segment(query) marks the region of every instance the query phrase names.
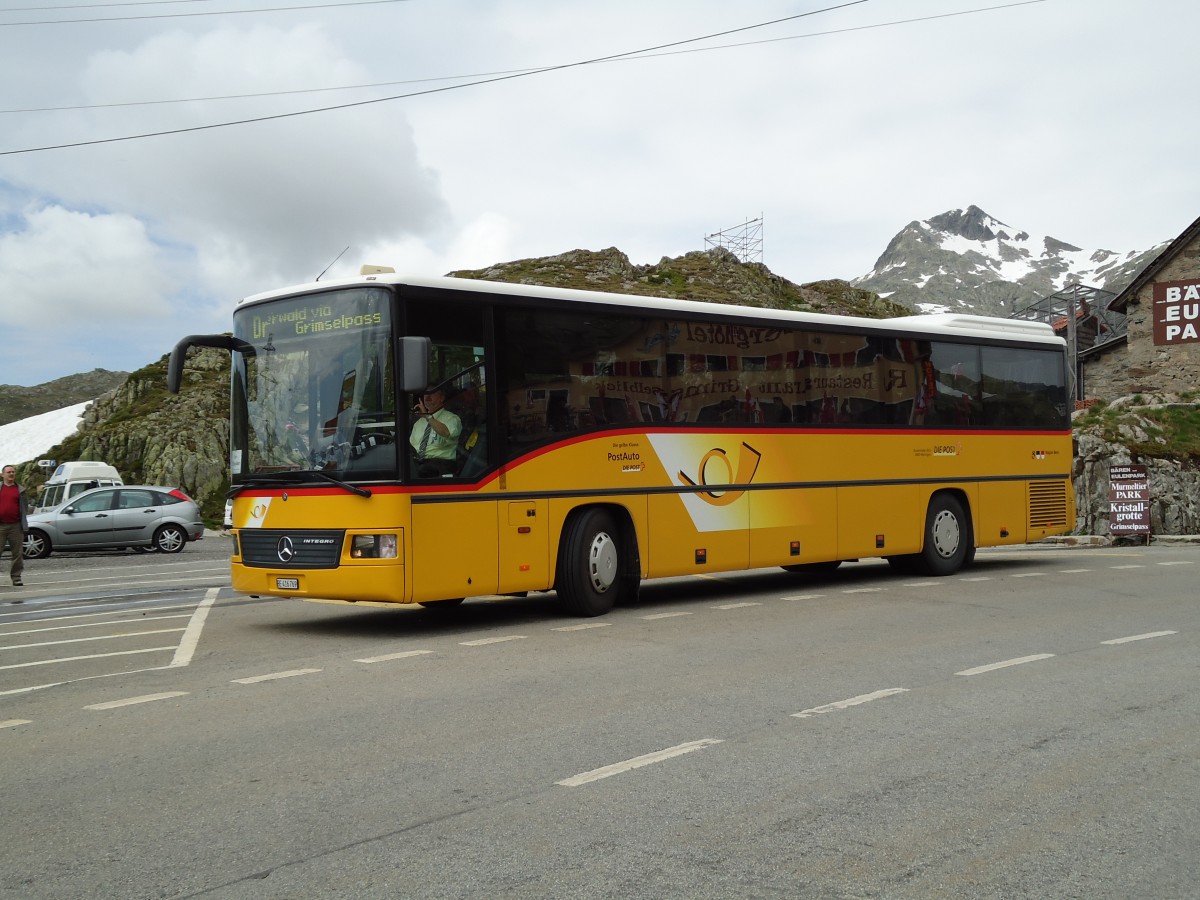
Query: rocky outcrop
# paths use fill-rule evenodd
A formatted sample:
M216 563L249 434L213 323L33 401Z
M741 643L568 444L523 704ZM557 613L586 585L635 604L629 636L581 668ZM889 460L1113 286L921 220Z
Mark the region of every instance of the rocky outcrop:
M1074 469L1078 534L1105 535L1109 534L1109 476L1111 466L1135 463L1146 465L1151 499L1151 532L1156 535L1200 535L1200 461L1190 449L1190 432L1181 433L1169 425L1172 420L1186 422L1200 415L1200 405L1168 395L1123 397L1109 405L1102 411L1077 414Z

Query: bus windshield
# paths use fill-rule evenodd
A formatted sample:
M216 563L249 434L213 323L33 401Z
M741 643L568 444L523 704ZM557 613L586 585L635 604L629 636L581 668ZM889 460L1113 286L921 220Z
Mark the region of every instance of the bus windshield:
M235 337L249 346L234 354L231 405L230 468L235 483L280 473L310 472L317 478L357 481L397 477L395 377L389 290L378 287L364 287L263 302L238 311L234 317Z

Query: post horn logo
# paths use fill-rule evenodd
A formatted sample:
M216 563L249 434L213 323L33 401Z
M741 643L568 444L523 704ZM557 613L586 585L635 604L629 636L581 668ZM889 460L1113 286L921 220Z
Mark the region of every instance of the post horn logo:
M725 506L733 503L744 494L745 490L729 490L728 488L740 485L748 485L752 480L757 470L762 454L746 443L743 443L737 461L735 478L735 467L724 448L714 448L706 453L700 461L698 468L698 476L695 480L682 471L678 472L681 482L693 487L704 486L711 486L715 489L697 492L698 497L713 506ZM718 461L724 464L723 479L710 482L708 475L709 464Z

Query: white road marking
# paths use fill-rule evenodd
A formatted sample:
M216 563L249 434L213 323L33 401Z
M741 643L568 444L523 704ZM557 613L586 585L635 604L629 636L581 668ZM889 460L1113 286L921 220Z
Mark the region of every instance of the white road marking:
M590 622L586 623L568 626L557 627L550 629L553 631L565 632L578 631L596 628L608 627L613 623L605 622Z
M78 643L100 641L114 639L183 632L184 628L172 628L130 632L123 632L85 637L4 646L0 646L0 651L18 650Z
M575 787L589 783L692 752L701 748L723 742L717 739L701 739L637 757L593 770L556 782L560 786Z
M13 720L8 720L0 721L0 729L19 726L29 724L31 724L31 720L11 719Z
M519 640L525 639L526 635L508 635L503 636L473 640L459 643L463 646L480 646Z
M677 611L675 612L671 612L647 615L639 617L644 620L655 620L681 616L685 616L692 615L692 613L687 611Z
M892 688L875 691L870 693L808 709L791 715L795 717L804 718L844 709L886 697L909 691L905 688Z
M733 603L723 604L712 607L713 609L722 610L729 610L763 605L758 602L735 602Z
M85 710L105 710L163 700L188 695L186 691L177 691L145 695L119 700L106 702L84 706Z
M3 631L5 637L87 628L106 627L118 624L129 624L168 620L172 619L189 618L191 614L186 613L177 615L157 616L144 616L133 619L124 619L68 625L58 625L47 628L36 628L17 631Z
M209 611L215 602L220 588L210 588L206 593L204 600L198 606L192 616L169 667L184 667L189 664L196 649Z
M1155 638L1173 635L1179 633L1175 631L1159 631L1103 641L1099 643L1106 645L1115 645Z
M804 594L802 595L795 595L782 597L781 600L786 601L811 600L820 598L825 595L819 594Z
M1052 658L1056 654L1044 653L1004 661L957 672L956 675L969 676L980 674L1004 668L1042 660Z
M369 664L419 656L431 654L435 651L427 650L410 650L378 656L359 659L354 661Z
M883 592L887 589L879 587L873 587L871 588L863 588L843 590L841 593L846 594L862 594Z
M1093 570L1085 568L1075 569L1059 570L1063 574L1075 574L1091 572Z
M233 680L231 682L248 685L273 680L281 679L317 673L321 672L321 669L311 668L313 669L304 669L292 670Z
M974 577L960 579L963 581L966 582L983 582L993 580L989 577Z
M935 586L948 583L944 581L926 581L924 582L913 582L905 583L901 586L908 587L924 587Z
M95 654L55 659L40 660L23 663L0 666L0 670L7 670L74 662L97 659L169 651L174 651L176 646L167 646L134 650Z
M1020 578L1043 577L1045 573L1039 572L1034 572L1030 573L1015 573L1010 577L1016 578Z
M1142 568L1146 566L1140 564L1126 564L1128 565L1111 566L1110 569L1121 570Z
M1193 561L1188 561L1180 560L1178 561L1166 561L1157 563L1158 565L1163 566L1190 565L1193 564Z

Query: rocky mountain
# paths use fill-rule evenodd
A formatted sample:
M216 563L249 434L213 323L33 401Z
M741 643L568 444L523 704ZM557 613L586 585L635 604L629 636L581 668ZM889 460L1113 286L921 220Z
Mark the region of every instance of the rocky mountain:
M851 283L917 312L959 311L1004 317L1074 283L1119 292L1163 249L1167 241L1148 250L1119 253L1107 250L1086 250L1055 238L1008 226L974 205L909 223L893 238L870 272Z
M128 373L111 371L98 368L88 372L64 377L32 387L12 385L0 385L0 425L92 400L117 387L124 381Z

